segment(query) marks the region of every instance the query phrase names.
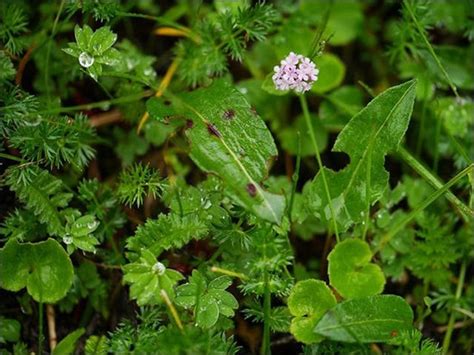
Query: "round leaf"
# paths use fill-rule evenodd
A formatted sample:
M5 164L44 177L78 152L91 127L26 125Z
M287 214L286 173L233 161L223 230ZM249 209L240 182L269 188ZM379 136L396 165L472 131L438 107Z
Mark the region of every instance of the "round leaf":
M42 242L21 244L15 240L9 240L3 249L0 250L0 286L11 291L18 291L25 287L30 295L38 302L52 303L56 302L65 296L71 285L73 280L73 269L71 261L65 251L56 240L49 239Z
M318 79L312 87L312 91L321 94L329 91L339 86L342 82L344 78L345 74L345 66L343 62L335 55L327 53L315 60L315 61L319 71Z
M217 321L219 317L219 309L217 304L215 300L212 296L208 295L204 295L200 300L196 318L196 323L199 327L208 328L212 327Z
M11 342L18 342L20 338L21 325L17 320L0 317L0 343Z
M291 314L296 317L291 322L290 330L297 340L307 344L315 343L323 340L323 337L313 332L313 329L327 310L335 306L337 302L333 294L329 288L324 282L319 280L309 279L297 283L293 288L288 299L288 306Z
M378 265L371 263L372 254L369 245L364 241L357 239L348 239L336 245L328 256L329 266L329 277L330 283L343 297L348 299L376 295L383 291L385 280L384 274Z

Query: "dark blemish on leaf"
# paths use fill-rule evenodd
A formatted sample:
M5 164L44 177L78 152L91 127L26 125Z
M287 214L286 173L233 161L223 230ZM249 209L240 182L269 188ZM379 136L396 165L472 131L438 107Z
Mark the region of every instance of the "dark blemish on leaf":
M192 120L188 119L186 121L186 128L189 129L193 127L194 126L194 122Z
M217 127L215 127L212 123L208 123L207 126L208 132L213 135L220 138L221 136L220 132L218 131Z
M171 101L169 100L165 100L164 103L165 106L170 106L171 105Z
M252 183L248 183L246 187L247 191L251 197L255 197L257 193L257 189L255 185Z
M235 111L233 109L229 109L225 111L224 112L222 116L223 119L226 120L232 120L235 116Z
M398 333L396 330L392 330L390 335L392 336L390 337L395 337L399 334Z
M255 108L253 107L251 107L250 110L253 115L257 116L258 114Z

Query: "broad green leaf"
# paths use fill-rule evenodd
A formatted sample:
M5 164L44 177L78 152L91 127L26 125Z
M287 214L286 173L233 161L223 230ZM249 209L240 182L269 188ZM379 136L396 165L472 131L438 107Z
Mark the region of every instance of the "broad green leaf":
M147 111L153 119L155 119L160 122L166 122L168 117L174 115L176 111L174 107L170 106L171 102L160 98L154 97L147 100L146 105Z
M255 111L250 106L243 95L224 80L216 80L211 86L197 90L179 98L175 97L175 108L187 117L193 119L185 132L191 143L190 157L203 170L210 173L215 173L223 179L231 196L240 204L261 218L276 223L280 223L285 207L285 201L283 196L267 192L261 186L262 181L266 178L271 160L276 157L278 153L271 134L263 121Z
M77 45L81 50L82 51L87 51L89 48L89 46L93 33L92 29L88 26L86 25L81 29L77 24L74 29L74 32Z
M108 349L107 338L104 336L99 336L93 335L88 338L85 344L84 353L87 355L105 355L108 353Z
M288 301L288 307L290 312L294 317L291 323L290 330L297 340L307 344L318 342L324 339L319 335L314 333L314 328L326 311L336 305L336 300L333 294L325 282L319 280L309 279L297 283L292 289Z
M68 355L73 353L75 348L75 346L80 337L85 333L85 329L84 328L80 328L70 333L64 338L59 342L52 352L52 355Z
M144 249L138 261L123 266L124 274L123 280L127 283L131 284L130 289L130 297L137 300L137 304L141 306L149 304L153 305L162 302L161 292L165 291L169 298L173 299L175 295L174 288L177 282L183 278L180 273L172 269L166 268L162 263L158 262L152 253L148 250Z
M410 81L391 88L376 97L348 123L339 135L332 151L348 153L351 162L343 169L337 172L324 168L331 198L332 205L340 230L345 231L354 223L362 221L367 207L377 201L382 195L388 184L388 173L384 168L384 157L391 151L396 150L407 129L414 102L416 81ZM320 171L313 180L305 186L306 205L311 213L323 221L329 221L331 217L330 209Z
M335 341L368 343L377 342L386 342L401 332L413 329L413 314L412 310L408 304L403 298L393 295L378 295L358 299L348 300L337 305L325 314L316 326L315 333Z
M368 244L360 239L348 239L338 243L328 256L328 269L330 284L338 291L340 295L347 299L364 297L379 294L383 291L385 280L384 274L378 265L371 263L372 253Z
M49 239L45 241L37 243L27 243L21 244L14 240L9 240L3 249L0 249L0 287L4 288L11 291L18 291L25 287L30 295L38 302L43 302L52 303L56 302L65 296L71 285L73 280L73 269L71 261L65 251L58 242L52 239Z
M320 57L315 60L317 67L319 70L318 80L314 84L311 90L314 92L321 94L329 91L337 87L341 84L344 79L346 69L344 63L335 55L330 53L326 53Z
M21 325L18 321L14 319L10 319L0 316L0 343L13 342L18 342L20 338Z

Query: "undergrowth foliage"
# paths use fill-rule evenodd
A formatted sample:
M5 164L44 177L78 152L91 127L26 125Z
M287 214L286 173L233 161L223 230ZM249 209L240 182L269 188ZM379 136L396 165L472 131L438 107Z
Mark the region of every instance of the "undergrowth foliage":
M19 1L5 0L0 3L0 178L2 193L0 211L0 353L105 354L109 353L198 354L277 353L294 354L449 354L472 353L474 212L474 60L474 6L472 1L407 0L398 2L300 0L293 2L209 1L159 2L128 0Z

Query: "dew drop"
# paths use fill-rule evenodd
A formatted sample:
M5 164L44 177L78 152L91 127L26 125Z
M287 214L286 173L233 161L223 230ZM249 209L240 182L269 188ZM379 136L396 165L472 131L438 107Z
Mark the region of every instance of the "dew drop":
M67 245L69 245L73 243L73 238L70 236L67 236L63 237L63 242Z
M152 268L153 272L157 273L159 275L163 275L165 273L166 269L166 267L160 262L156 262L156 264L154 264Z
M94 63L94 57L85 52L82 52L79 56L78 60L79 60L80 65L85 68L87 68L91 67Z

